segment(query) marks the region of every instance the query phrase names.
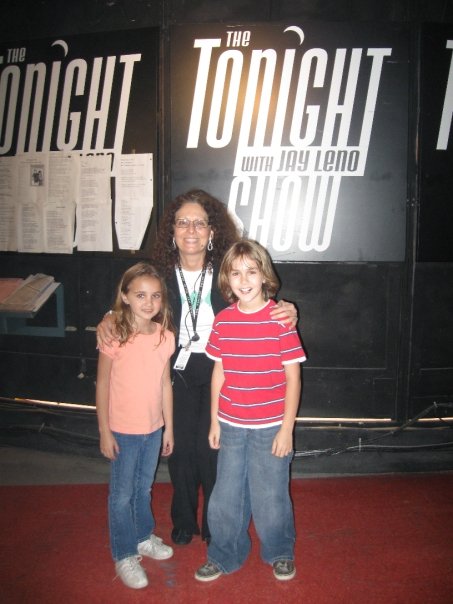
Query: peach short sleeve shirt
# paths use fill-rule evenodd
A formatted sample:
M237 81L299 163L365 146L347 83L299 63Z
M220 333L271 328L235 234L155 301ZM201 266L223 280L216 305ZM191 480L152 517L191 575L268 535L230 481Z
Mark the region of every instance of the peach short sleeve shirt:
M113 361L110 379L109 414L109 424L112 431L128 434L150 434L164 425L162 409L162 378L165 367L175 349L175 341L173 333L165 330L164 339L159 343L161 327L159 324L158 329L151 335L137 334L132 340L121 346L116 342L111 346L103 346L99 351L110 357Z

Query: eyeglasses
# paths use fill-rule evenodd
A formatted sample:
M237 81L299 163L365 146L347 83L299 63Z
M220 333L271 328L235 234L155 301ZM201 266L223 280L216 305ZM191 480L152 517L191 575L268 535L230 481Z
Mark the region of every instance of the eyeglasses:
M191 223L196 230L202 230L208 228L209 224L207 220L201 219L190 220L185 218L175 219L175 227L182 229L186 229L190 227Z

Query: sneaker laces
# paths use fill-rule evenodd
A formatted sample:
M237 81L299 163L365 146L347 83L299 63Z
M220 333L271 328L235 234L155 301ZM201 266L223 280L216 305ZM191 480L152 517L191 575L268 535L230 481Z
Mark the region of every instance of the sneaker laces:
M200 570L204 571L207 574L215 573L219 572L219 568L216 564L209 561L207 561Z
M275 563L276 569L277 569L282 571L288 573L291 571L290 566L290 562L286 560L280 560Z
M210 569L211 570L219 570L219 567L215 564L209 561L206 563L206 567Z
M163 542L162 538L155 536L157 535L151 534L148 539L147 539L142 542L140 542L139 546L145 550L143 551L150 551L153 553L162 546Z

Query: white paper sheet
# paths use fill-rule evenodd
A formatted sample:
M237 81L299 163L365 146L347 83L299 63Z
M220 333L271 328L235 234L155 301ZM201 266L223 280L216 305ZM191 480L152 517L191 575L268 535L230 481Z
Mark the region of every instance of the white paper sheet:
M13 157L0 157L0 251L17 251L17 206L16 202L17 176L17 160Z
M45 252L44 237L44 223L43 208L48 196L49 176L49 170L48 166L49 156L45 152L36 154L24 154L16 156L18 164L17 205L18 216L17 231L17 246L19 252L40 253Z
M149 222L153 206L153 154L129 154L121 156L119 172L117 173L115 191L115 227L120 249L139 250Z
M111 208L112 208L110 178L111 161L109 156L104 155L94 156L84 156L80 158L80 169L79 188L76 211L77 229L75 241L79 251L113 251L112 239Z
M49 185L48 196L44 206L44 232L45 249L46 253L63 253L70 254L73 250L73 244L76 198L78 187L77 181L79 172L78 168L80 161L79 156L72 156L58 152L51 152L49 160Z

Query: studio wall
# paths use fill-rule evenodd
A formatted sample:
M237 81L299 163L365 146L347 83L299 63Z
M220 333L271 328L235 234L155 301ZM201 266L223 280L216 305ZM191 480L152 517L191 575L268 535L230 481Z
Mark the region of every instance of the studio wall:
M0 252L1 277L23 276L40 271L51 274L65 286L65 339L0 336L1 396L93 404L96 356L94 327L109 306L116 280L126 266L147 255L164 205L177 193L196 185L210 191L227 203L249 234L262 240L273 256L282 282L281 296L296 303L300 314L299 328L309 357L303 371L304 386L299 418L337 419L403 422L436 401L451 401L453 378L451 366L453 287L452 203L451 77L453 26L451 3L370 2L352 3L250 2L229 3L163 2L72 3L64 10L58 3L42 2L38 9L30 3L6 3L8 27L3 23L3 57L9 48L28 48L72 36L87 57L121 54L124 41L136 39L154 58L139 80L131 109L131 128L127 148L153 152L156 202L142 246L133 252L115 247L112 253L74 251L71 255ZM256 87L250 88L254 62L261 51L268 51L257 69ZM225 83L237 69L237 97L231 97ZM331 152L322 170L315 170L316 152ZM244 114L248 93L251 107L246 140ZM203 88L199 66L209 55ZM220 100L216 107L212 101L217 86ZM274 178L281 164L284 168L282 176ZM299 104L307 109L297 118ZM301 74L308 74L306 91ZM330 114L331 133L325 136ZM360 138L368 127L369 139ZM51 321L45 313L38 321Z

